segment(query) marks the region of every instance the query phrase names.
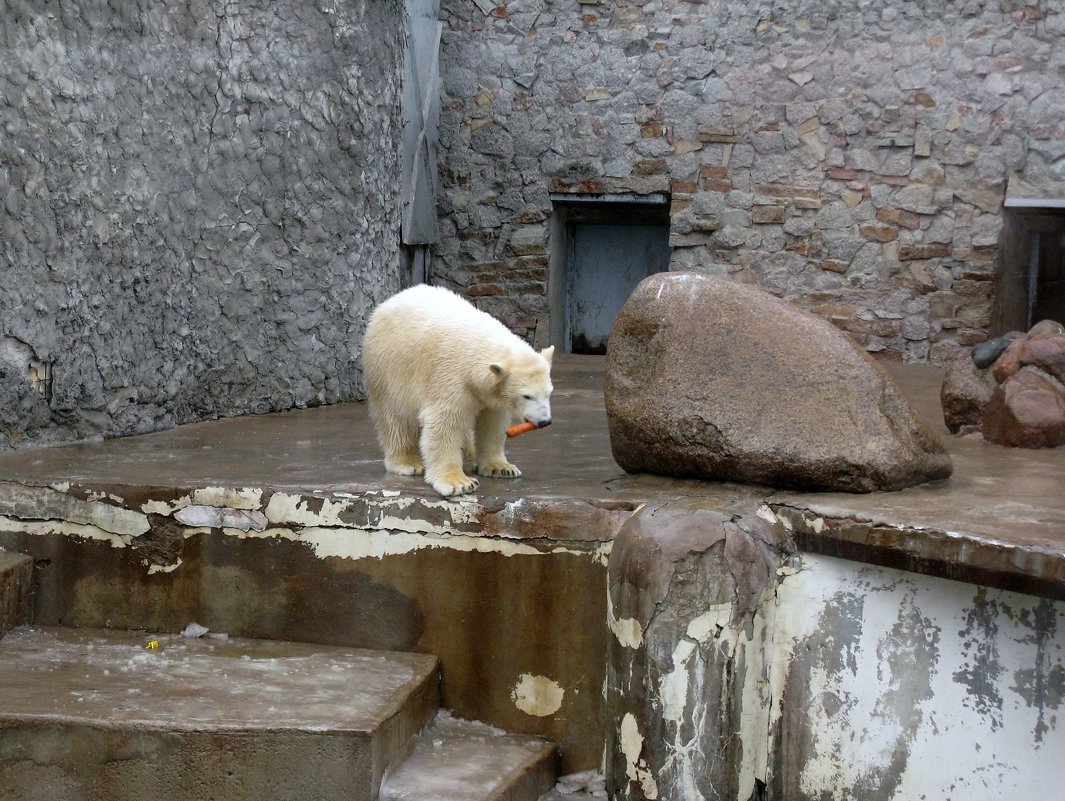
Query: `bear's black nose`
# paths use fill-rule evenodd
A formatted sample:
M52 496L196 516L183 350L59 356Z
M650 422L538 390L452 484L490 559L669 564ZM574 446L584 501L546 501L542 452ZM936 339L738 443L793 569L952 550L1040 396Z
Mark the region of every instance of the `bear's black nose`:
M537 424L538 428L543 428L549 426L552 422L550 418L540 421Z

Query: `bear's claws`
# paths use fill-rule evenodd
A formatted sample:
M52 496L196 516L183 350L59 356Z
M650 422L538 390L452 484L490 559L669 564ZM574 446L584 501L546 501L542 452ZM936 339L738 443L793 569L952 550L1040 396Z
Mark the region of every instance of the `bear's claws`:
M478 472L480 476L499 478L513 478L521 476L521 471L515 465L508 463L491 464L478 467Z
M441 495L446 497L450 496L470 493L476 490L480 482L476 479L468 478L467 481L458 484L443 480L438 480L430 482L433 489Z

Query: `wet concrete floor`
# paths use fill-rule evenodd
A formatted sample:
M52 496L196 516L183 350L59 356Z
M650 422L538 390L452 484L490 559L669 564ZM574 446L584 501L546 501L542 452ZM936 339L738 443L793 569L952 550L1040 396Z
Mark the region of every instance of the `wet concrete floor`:
M1065 448L1037 451L1002 448L975 437L953 438L944 427L938 399L942 371L928 366L892 365L888 367L904 391L942 436L954 461L954 475L948 480L896 492L864 495L784 492L767 488L624 474L611 457L602 392L604 358L559 356L554 371L553 426L511 440L508 457L524 471L520 480L482 479L476 500L493 505L521 500L586 501L637 505L697 497L718 508L766 502L797 529L802 548L1053 597L1065 597ZM69 483L106 486L192 488L206 486L256 487L317 492L393 490L435 499L435 494L419 480L385 473L365 404L354 404L198 423L163 432L101 442L16 452L0 456L0 481L40 485Z

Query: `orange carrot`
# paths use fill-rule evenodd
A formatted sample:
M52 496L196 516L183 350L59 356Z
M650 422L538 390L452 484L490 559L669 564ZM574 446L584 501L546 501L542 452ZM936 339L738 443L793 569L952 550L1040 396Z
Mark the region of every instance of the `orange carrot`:
M535 423L527 422L523 422L510 426L506 431L507 437L515 437L520 435L537 429L538 427Z

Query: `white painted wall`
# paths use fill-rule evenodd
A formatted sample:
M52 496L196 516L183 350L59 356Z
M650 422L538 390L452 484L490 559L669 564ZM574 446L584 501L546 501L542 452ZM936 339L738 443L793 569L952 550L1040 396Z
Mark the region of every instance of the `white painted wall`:
M1065 784L1065 603L820 556L804 555L800 572L788 576L778 588L772 643L775 672L773 700L783 702L780 722L783 737L808 736L804 758L787 766L774 759L775 786L789 789L788 798L849 799L955 799L969 801L1057 797Z

